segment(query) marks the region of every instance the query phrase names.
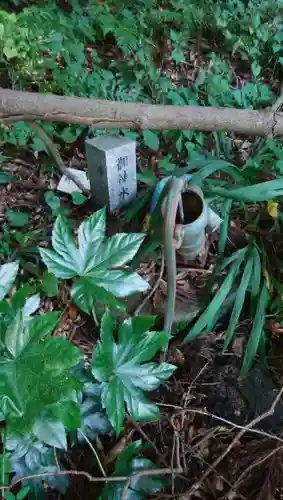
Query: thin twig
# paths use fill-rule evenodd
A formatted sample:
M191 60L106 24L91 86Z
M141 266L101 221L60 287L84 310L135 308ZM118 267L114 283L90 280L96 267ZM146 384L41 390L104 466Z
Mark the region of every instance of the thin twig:
M127 481L131 482L132 479L137 479L143 476L150 476L167 475L172 473L171 468L167 468L163 469L144 470L134 473L130 476L121 476L99 477L93 476L85 471L73 470L69 470L53 471L41 473L31 474L19 477L14 481L11 482L9 486L4 486L5 490L10 490L16 485L24 481L31 479L37 479L50 477L69 476L82 476L88 479L89 482L116 482ZM183 470L176 469L172 471L177 474L181 474Z
M129 477L126 482L121 493L120 500L124 500L127 492L133 479L137 480L141 477L149 475L150 476L156 476L174 474L180 474L184 471L183 470L182 468L173 469L169 468L166 468L162 469L154 469L149 471L145 471L143 470Z
M189 397L190 393L194 384L200 377L206 369L210 363L209 361L204 364L204 365L196 375L192 381L191 382L187 391L186 392L184 404L186 407Z
M164 270L165 265L164 252L162 251L161 263L160 270L158 277L153 287L149 293L148 293L144 299L141 304L139 304L135 310L133 315L136 316L141 312L145 305L150 299L154 294L158 287L163 276Z
M193 448L189 447L189 452L190 452L203 464L207 465L207 467L211 469L222 481L230 487L231 490L232 486L231 482L227 479L220 473L215 469L200 455L193 450ZM239 493L239 495L238 495L241 500L248 500L243 495Z
M82 430L78 428L78 431L82 436L87 443L91 450L95 458L103 476L106 477L106 473L103 467L97 452L88 438L83 432Z
M134 421L128 416L127 415L127 419L140 434L152 447L159 458L161 463L166 467L167 463L164 458L159 451L156 445L155 444L144 431L138 423Z
M229 492L224 495L223 500L228 500L233 492L236 492L237 489L243 481L245 477L246 476L256 467L257 467L273 456L275 454L283 449L283 446L282 446L274 448L270 453L259 459L254 462L246 469L243 472L239 477L236 482L232 485L230 490L229 491Z
M270 416L274 413L276 407L283 393L283 389L282 387L274 400L269 410L260 415L252 420L249 424L240 430L223 453L216 459L215 459L210 468L206 470L199 480L193 485L189 491L180 497L180 500L185 500L188 494L192 494L196 489L198 489L203 482L209 475L212 467L214 470L220 463L228 454L234 446L242 437L247 431L251 432L252 428L261 421Z
M90 192L81 182L73 172L72 172L65 166L58 149L45 131L41 126L34 122L28 122L30 126L36 133L44 144L49 152L53 158L57 166L61 173L67 177L78 186L78 187L85 195L89 196Z
M245 432L247 431L254 434L269 438L270 439L283 443L283 439L277 436L264 431L258 429L248 428L248 426L243 426L235 423L224 418L218 416L212 413L206 411L193 408L187 408L177 412L179 413L175 415L182 414L183 414L187 412L191 412L197 414L198 414L212 418L216 420L224 423L233 427L237 429L243 430ZM159 406L162 405L163 404L159 404ZM257 421L255 424L252 425L256 425Z

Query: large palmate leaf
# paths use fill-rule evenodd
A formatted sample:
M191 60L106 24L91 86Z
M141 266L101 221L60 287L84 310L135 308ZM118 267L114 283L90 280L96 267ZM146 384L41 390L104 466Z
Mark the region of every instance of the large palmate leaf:
M170 337L166 332L152 332L148 330L153 324L154 318L142 317L130 318L123 323L118 332L118 343L114 339L114 327L110 313L104 313L101 324L101 340L94 349L92 363L92 372L95 378L104 383L102 394L102 403L107 413L109 419L117 434L120 432L125 414L125 403L130 414L134 420L155 419L159 417L159 409L157 405L149 401L144 395L144 391L151 391L157 389L162 381L167 380L177 367L166 363L147 363L153 356L167 345Z
M10 263L4 264L0 266L0 300L2 300L9 291L16 277L18 270L19 266L19 262L15 261Z
M134 474L142 470L150 470L154 469L154 464L149 460L137 454L141 446L141 441L133 441L118 457L115 464L115 470L113 476L133 476L131 483L124 497L124 500L143 500L163 489L166 483L165 477L149 476L143 476L138 478L134 478ZM99 499L100 500L120 500L125 481L109 483L104 487Z
M66 221L60 215L56 220L52 235L52 242L54 251L41 248L40 253L43 260L49 270L57 277L66 279L80 277L72 286L71 293L76 304L84 311L88 313L92 311L94 298L98 301L111 306L124 308L123 304L118 301L115 297L125 297L134 293L144 291L148 288L148 283L136 273L120 267L130 262L136 253L144 239L144 235L139 233L119 233L105 240L106 222L106 214L105 209L101 209L85 220L78 229L78 247L75 243Z
M77 348L70 343L67 339L50 335L58 319L58 313L49 313L25 321L23 310L17 312L14 319L7 329L2 339L2 353L0 359L0 408L6 419L8 430L20 434L30 430L42 411L61 401L76 401L75 390L81 386L75 378L71 376L70 371L78 362L81 357Z

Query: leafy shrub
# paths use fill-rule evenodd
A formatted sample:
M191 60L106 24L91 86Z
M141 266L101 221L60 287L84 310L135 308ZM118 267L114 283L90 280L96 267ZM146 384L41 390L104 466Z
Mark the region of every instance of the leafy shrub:
M78 248L75 244L66 221L60 215L56 220L52 235L52 242L54 251L41 248L40 254L49 271L59 278L70 279L78 276L80 278L72 285L71 294L76 304L86 313L90 313L94 310L93 298L102 303L123 308L123 304L118 301L115 297L125 297L139 291L145 291L149 285L136 273L122 269L115 270L115 267L123 266L132 259L144 239L144 235L139 233L135 234L119 233L105 240L106 224L106 216L105 209L101 209L83 222L78 229Z
M117 434L119 434L125 415L125 403L129 413L134 420L155 419L159 417L159 409L156 404L148 401L143 392L154 390L173 373L176 367L167 363L157 363L149 362L157 352L166 348L169 340L169 335L165 332L148 331L154 326L155 318L150 316L130 318L124 321L118 330L116 343L114 336L114 323L110 313L105 313L101 322L101 340L94 348L92 364L92 372L95 378L103 383L102 402L109 419Z

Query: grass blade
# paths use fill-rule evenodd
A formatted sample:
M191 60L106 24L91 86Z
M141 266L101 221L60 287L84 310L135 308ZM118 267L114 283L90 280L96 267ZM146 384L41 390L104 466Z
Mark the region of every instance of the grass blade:
M254 202L266 201L283 195L283 179L275 179L277 180L268 181L249 186L233 189L229 190L221 187L211 187L211 192L225 198L228 198L239 201Z
M194 184L200 184L201 182L212 174L219 170L223 170L233 177L235 176L238 180L239 176L237 174L237 168L232 163L222 160L215 160L213 161L208 161L206 165L203 165L201 169L192 176L191 183Z
M228 230L229 227L230 213L232 205L232 200L227 200L224 204L225 213L223 221L220 227L220 231L218 247L218 251L220 256L223 256L227 240Z
M232 339L243 307L246 294L252 273L253 267L254 262L253 255L251 255L248 260L245 267L241 280L237 293L233 309L228 327L225 336L225 340L223 348L223 351L226 351Z
M248 249L248 247L245 247L240 249L235 252L230 256L224 259L221 264L217 267L216 272L220 272L224 270L224 269L238 258L244 257Z
M254 246L253 251L253 270L251 278L251 294L254 298L255 297L259 294L261 282L261 276L262 272L261 265L261 261L259 251Z
M217 319L218 315L216 313L223 305L223 303L226 298L231 290L232 286L237 275L245 254L241 253L238 257L236 261L232 263L231 268L229 271L222 284L216 293L211 302L192 328L187 336L185 337L184 342L188 342L192 340L201 334L208 325L212 329L215 323L213 320Z
M253 325L245 352L240 375L243 376L247 375L250 368L256 355L261 338L263 331L264 324L265 320L265 312L268 302L270 296L267 288L264 282L261 292Z

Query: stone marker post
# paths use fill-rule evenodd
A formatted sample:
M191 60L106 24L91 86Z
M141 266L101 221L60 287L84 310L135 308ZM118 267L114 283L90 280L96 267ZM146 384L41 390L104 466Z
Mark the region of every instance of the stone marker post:
M136 142L121 136L107 135L88 139L85 142L86 155L88 167L88 174L90 182L90 187L92 196L97 205L103 206L108 204L110 212L127 204L135 198L137 190L136 167Z

